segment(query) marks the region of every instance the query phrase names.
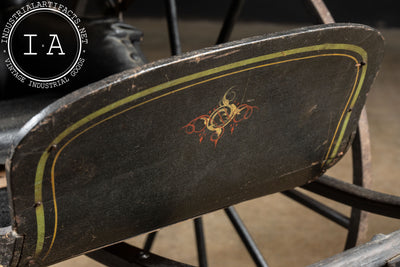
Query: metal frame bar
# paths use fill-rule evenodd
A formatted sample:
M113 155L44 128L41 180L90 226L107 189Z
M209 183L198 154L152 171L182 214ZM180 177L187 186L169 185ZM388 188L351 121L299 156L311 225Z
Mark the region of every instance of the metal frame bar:
M233 206L226 208L225 211L227 215L234 227L236 231L240 237L242 241L256 265L259 266L267 267L268 266L266 261L257 246L240 217L234 208Z
M154 231L156 232L149 233L147 236L143 249L143 251L148 252L150 252L151 249L153 244L154 244L155 239L158 233L158 231Z
M335 21L332 16L329 10L326 6L323 0L306 0L306 2L311 9L312 9L314 16L318 19L319 23L325 24L334 23L335 23Z
M195 229L196 239L199 266L202 267L206 267L208 266L207 261L207 257L205 240L203 224L202 217L198 217L193 220Z
M224 22L217 39L216 44L220 44L229 41L229 39L233 30L233 28L242 10L245 0L232 0L230 7L226 16Z
M178 55L182 53L182 51L179 33L178 25L178 21L177 8L175 0L165 0L166 8L166 13L168 29L169 37L171 52L172 55Z

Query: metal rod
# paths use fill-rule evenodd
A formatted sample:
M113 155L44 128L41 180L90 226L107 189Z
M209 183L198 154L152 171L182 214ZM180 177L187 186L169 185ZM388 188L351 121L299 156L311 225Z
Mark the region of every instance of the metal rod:
M148 252L150 251L155 240L156 234L157 236L158 231L154 231L156 232L153 232L147 235L147 236L143 249L144 252Z
M180 38L179 34L178 25L177 8L175 0L165 0L166 6L166 11L168 29L170 44L171 50L171 54L174 55L178 55L182 53Z
M245 0L232 0L230 7L226 16L222 27L216 43L219 44L223 43L228 41L231 35L234 26L242 10Z
M259 250L250 234L234 208L233 206L226 208L225 211L227 215L240 237L242 241L246 247L256 265L259 266L267 267L268 266L260 251Z
M288 190L281 192L281 193L301 204L307 207L321 215L342 226L345 228L349 228L350 224L350 222L349 218L333 209L302 193L298 191L294 190Z
M208 266L207 261L207 257L205 241L203 226L202 218L200 217L195 219L194 218L194 222L196 237L197 248L198 254L198 258L199 266L202 267L206 267Z
M311 9L312 9L314 16L318 19L319 23L327 24L330 23L335 23L335 21L330 12L326 6L323 0L307 0L306 2Z

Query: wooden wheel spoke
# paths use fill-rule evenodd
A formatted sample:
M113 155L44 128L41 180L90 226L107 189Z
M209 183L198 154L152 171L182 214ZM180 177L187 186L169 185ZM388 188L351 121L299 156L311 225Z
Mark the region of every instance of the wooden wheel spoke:
M350 224L350 219L344 215L337 211L314 199L296 190L288 190L282 192L282 194L307 207L321 215L342 226L347 229L349 228Z

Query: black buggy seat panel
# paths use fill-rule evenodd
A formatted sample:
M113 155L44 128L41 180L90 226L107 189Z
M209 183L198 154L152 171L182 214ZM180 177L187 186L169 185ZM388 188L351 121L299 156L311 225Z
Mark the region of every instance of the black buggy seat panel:
M334 24L304 28L284 33L255 37L202 50L150 64L115 75L74 92L52 104L35 116L20 130L11 155L6 164L14 243L14 263L25 264L30 261L46 265L143 233L250 199L303 185L317 178L340 159L350 146L367 93L376 74L383 55L383 42L379 33L366 26L351 24Z

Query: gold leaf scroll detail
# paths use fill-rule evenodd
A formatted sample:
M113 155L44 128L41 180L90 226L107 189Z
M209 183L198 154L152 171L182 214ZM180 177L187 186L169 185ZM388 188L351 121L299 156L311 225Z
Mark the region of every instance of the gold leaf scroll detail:
M209 115L200 115L181 128L185 129L186 134L198 134L200 143L206 138L208 133L210 133L209 139L216 146L223 135L226 127L230 127L231 134L241 121L249 119L252 116L254 109L258 109L258 107L245 104L240 104L239 102L235 102L237 96L233 88L230 88L224 95L216 108L208 112Z

